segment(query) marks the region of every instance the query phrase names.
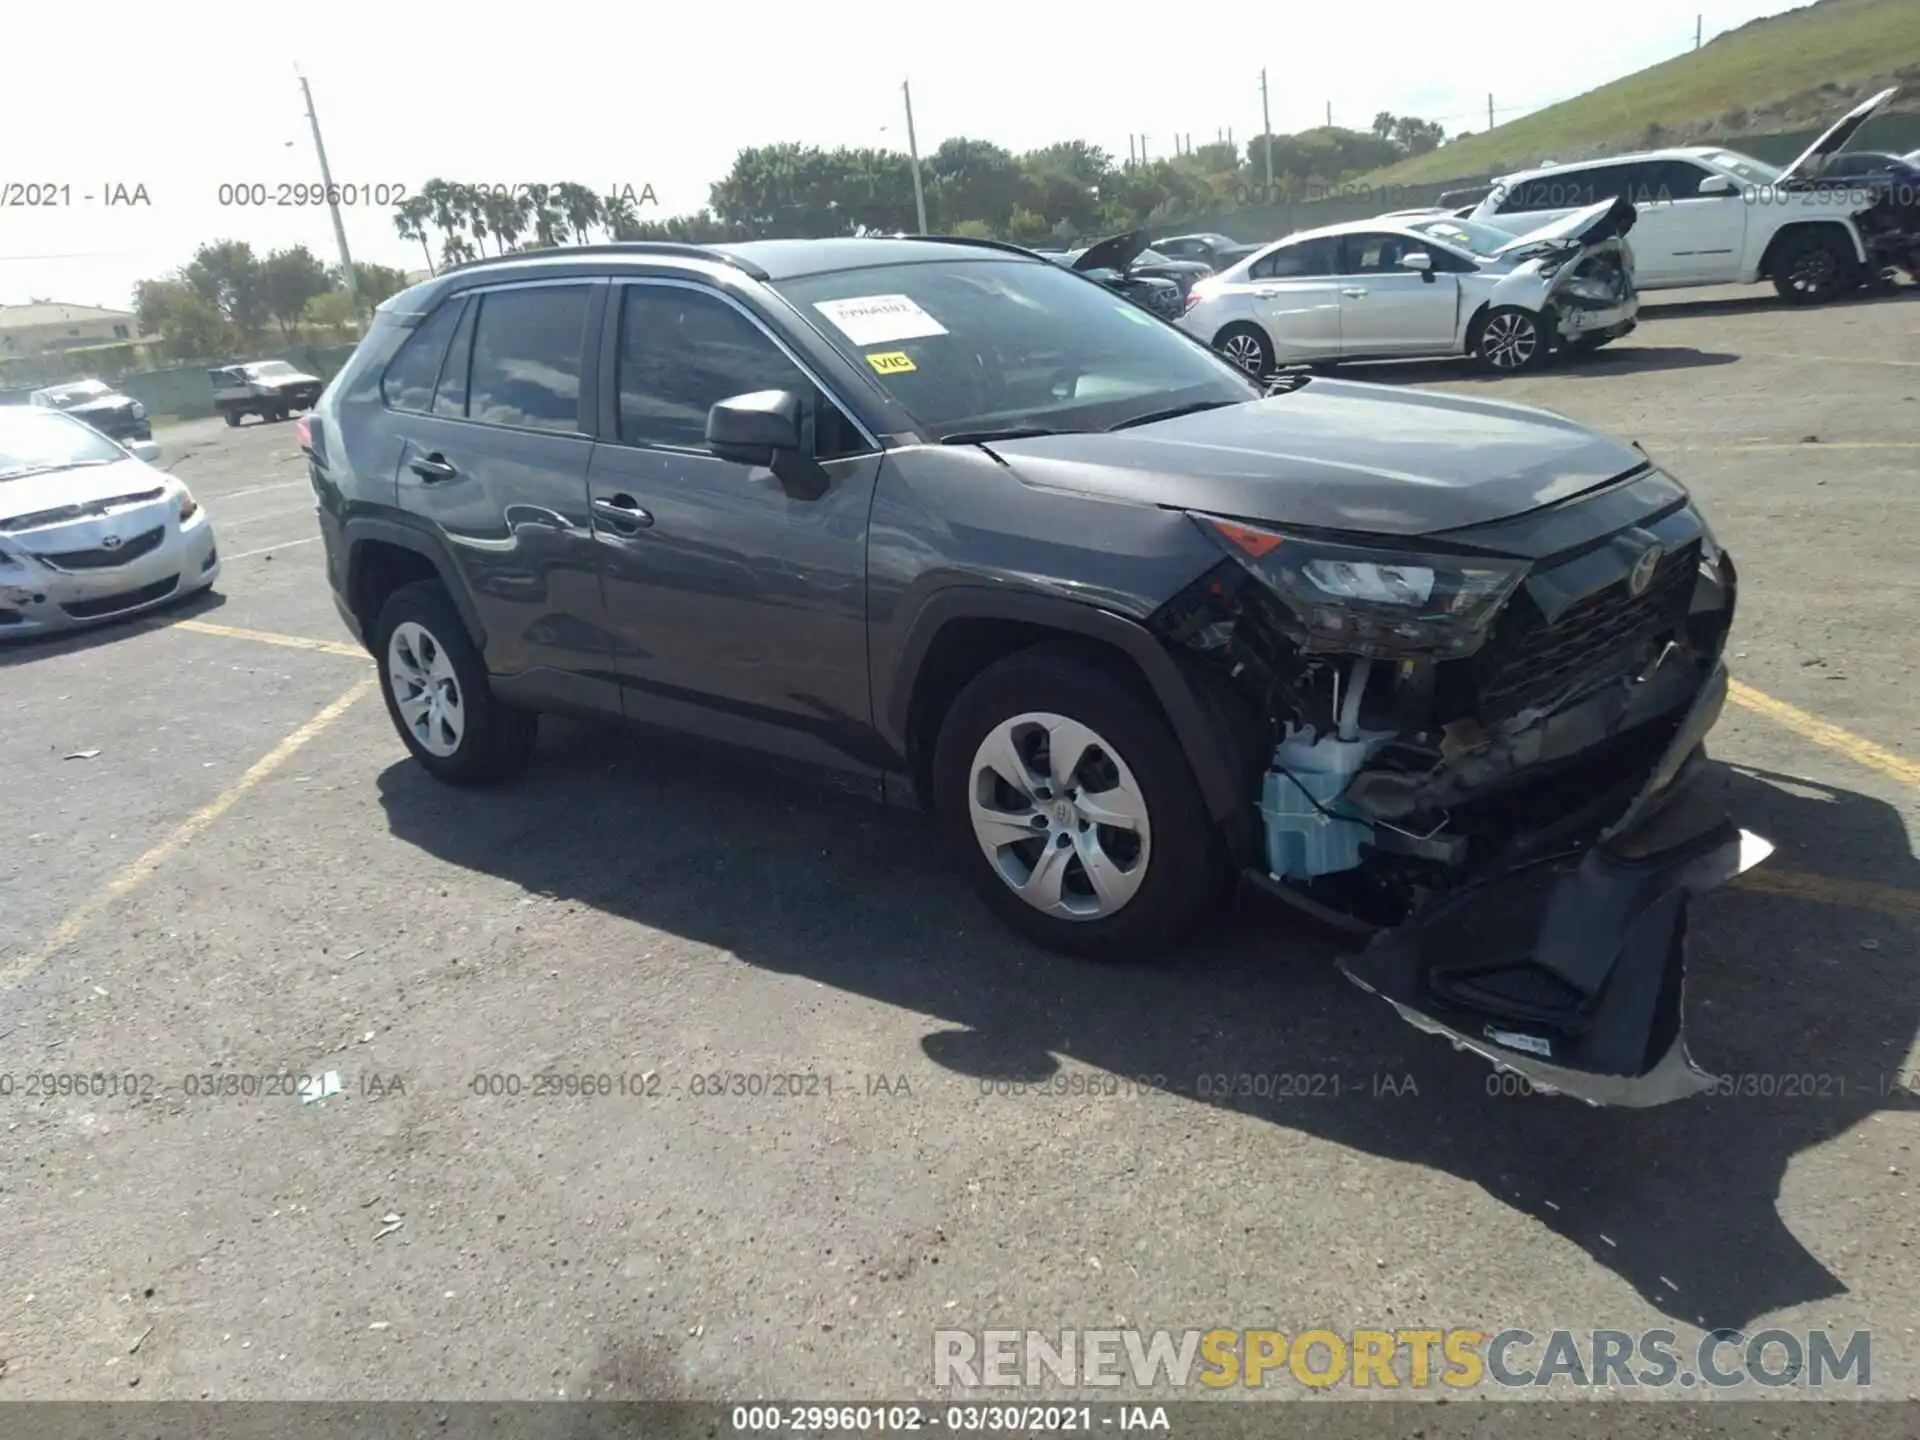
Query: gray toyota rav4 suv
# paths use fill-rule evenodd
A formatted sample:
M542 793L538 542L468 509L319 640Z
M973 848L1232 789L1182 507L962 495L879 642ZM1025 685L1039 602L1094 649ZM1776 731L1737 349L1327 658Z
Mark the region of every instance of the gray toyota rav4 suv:
M1201 918L1237 875L1356 937L1341 967L1411 1022L1551 1090L1599 1103L1652 1104L1704 1088L1680 1035L1688 898L1759 860L1768 847L1722 815L1701 744L1722 706L1735 570L1682 486L1635 448L1538 409L1320 378L1254 380L1098 283L1008 245L937 238L849 238L714 245L630 244L515 254L455 268L390 298L303 428L337 607L379 664L395 729L420 766L452 784L498 781L529 761L539 711L619 716L835 768L880 795L929 809L957 859L1001 918L1045 945L1096 957L1164 946Z

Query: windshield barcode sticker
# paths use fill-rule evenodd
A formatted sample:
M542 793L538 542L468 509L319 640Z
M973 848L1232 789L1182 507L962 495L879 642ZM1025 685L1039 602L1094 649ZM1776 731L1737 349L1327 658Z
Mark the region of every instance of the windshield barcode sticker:
M855 345L861 347L948 334L947 329L910 298L903 294L855 297L816 303L815 308Z

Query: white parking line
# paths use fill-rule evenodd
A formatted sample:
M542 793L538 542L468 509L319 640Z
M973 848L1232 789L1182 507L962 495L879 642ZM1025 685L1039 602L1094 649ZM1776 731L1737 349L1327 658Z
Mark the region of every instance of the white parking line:
M304 479L295 481L261 485L226 493L203 492L203 498L209 501L224 501L287 488L306 487L311 482Z
M223 562L231 562L314 542L323 538L319 535L311 535L302 538L289 541L282 544L263 547L233 555L222 556Z
M284 518L303 515L312 516L315 512L311 505L296 508L276 510L242 516L234 519L223 519L215 515L216 526L220 529L229 529L267 519Z

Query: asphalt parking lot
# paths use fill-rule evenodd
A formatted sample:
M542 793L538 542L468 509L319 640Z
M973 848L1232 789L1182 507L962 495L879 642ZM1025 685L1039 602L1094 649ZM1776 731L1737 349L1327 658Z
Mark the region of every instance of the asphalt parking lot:
M1463 364L1357 367L1354 375L1542 404L1636 441L1693 486L1741 570L1734 699L1713 740L1742 823L1779 846L1770 863L1697 907L1689 998L1693 1054L1734 1091L1637 1114L1499 1094L1485 1065L1407 1027L1332 969L1328 942L1256 899L1191 951L1127 970L1077 964L1032 950L995 926L938 861L916 820L661 740L549 724L534 772L505 792L451 793L409 763L329 600L293 426L189 424L158 437L215 521L226 566L214 598L89 636L0 651L0 1070L15 1078L0 1108L0 1398L872 1398L930 1393L935 1328L1609 1328L1871 1330L1875 1397L1920 1397L1920 748L1914 719L1920 667L1920 288L1824 310L1790 311L1759 290L1651 303L1639 332L1601 354L1529 378L1481 379ZM28 1075L130 1075L130 1095L27 1095ZM337 1071L343 1093L313 1104L259 1076ZM803 1076L784 1093L705 1094L707 1076ZM1118 1094L1001 1093L1053 1077L1119 1077ZM538 1073L614 1077L612 1094L531 1094Z

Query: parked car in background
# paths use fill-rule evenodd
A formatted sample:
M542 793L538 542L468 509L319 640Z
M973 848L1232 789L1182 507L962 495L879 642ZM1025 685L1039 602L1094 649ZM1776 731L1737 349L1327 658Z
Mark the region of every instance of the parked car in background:
M0 408L0 640L64 631L146 610L212 586L220 570L212 524L183 482L149 464L160 452L151 440L132 440L126 448L56 407L14 406Z
M1214 268L1202 261L1173 259L1150 247L1145 230L1137 230L1102 240L1089 247L1062 252L1071 268L1086 270L1115 270L1134 278L1144 277L1169 281L1176 285L1182 303L1194 283L1212 273Z
M1898 217L1887 212L1884 195L1820 183L1826 158L1842 152L1861 126L1892 99L1898 87L1886 89L1849 112L1784 169L1721 147L1681 147L1543 167L1503 177L1470 217L1518 235L1596 203L1625 197L1640 211L1634 237L1637 283L1644 289L1772 281L1779 295L1798 304L1830 301L1890 266L1910 264L1917 244Z
M1639 307L1626 235L1635 222L1632 205L1604 201L1524 238L1446 215L1350 222L1289 237L1196 286L1178 325L1250 373L1265 376L1284 364L1422 356L1472 355L1488 370L1511 373L1543 365L1557 349L1592 349L1634 329Z
M1168 237L1152 242L1152 248L1158 253L1177 260L1198 261L1217 271L1224 269L1260 249L1262 245L1239 242L1221 233L1207 232Z
M109 438L118 441L152 440L150 416L142 403L117 391L99 379L87 379L35 390L29 396L30 405L59 410L91 426Z
M208 371L214 394L214 405L229 426L238 426L247 414L257 415L262 421L279 421L298 410L310 409L324 388L325 382L278 359L222 367Z
M1170 321L1179 319L1184 303L1183 292L1178 284L1164 277L1132 273L1131 261L1144 247L1144 232L1134 232L1082 250L1033 252L1061 266L1084 274L1150 312Z

